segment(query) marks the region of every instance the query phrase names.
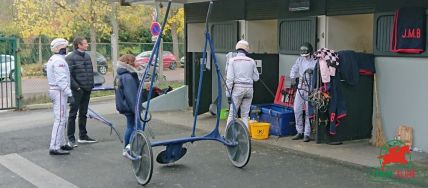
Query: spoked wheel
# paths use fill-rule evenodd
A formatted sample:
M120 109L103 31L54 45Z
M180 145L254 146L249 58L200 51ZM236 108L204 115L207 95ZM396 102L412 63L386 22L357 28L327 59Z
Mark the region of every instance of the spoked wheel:
M229 158L233 165L239 168L243 167L249 162L251 154L251 140L250 140L248 131L244 123L240 120L235 120L235 122L230 122L226 129L225 138L228 141L233 142L238 144L235 146L227 146L227 150Z
M144 185L145 185L150 182L151 176L152 178L153 168L153 155L150 140L146 137L142 131L137 131L132 140L131 141L131 150L132 154L136 159L137 160L132 160L132 165L134 172L136 178L139 184Z

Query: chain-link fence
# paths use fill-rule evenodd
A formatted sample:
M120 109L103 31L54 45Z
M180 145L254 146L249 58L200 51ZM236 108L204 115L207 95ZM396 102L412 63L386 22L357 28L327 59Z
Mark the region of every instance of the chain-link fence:
M49 59L52 54L50 50L50 44L42 43L43 44L33 43L21 43L20 51L21 59L22 64L34 64L38 63L40 64L45 63ZM138 43L124 42L120 42L118 47L119 51L119 55L124 54L130 53L136 55L137 55L144 51L151 51L155 43ZM184 43L178 43L179 54L174 54L173 46L173 43L167 42L163 42L163 51L169 51L175 55L178 59L185 55L184 47ZM97 43L97 52L104 56L109 60L111 56L111 43Z
M35 43L21 43L20 50L20 54L23 71L22 87L24 99L24 104L46 103L50 102L47 96L48 85L44 66L52 54L50 50L50 44L42 43L43 44ZM97 69L105 79L105 85L112 85L113 83L112 65L111 56L111 43L97 43ZM155 43L142 43L120 42L118 47L119 51L119 56L123 54L130 54L137 55L145 51L151 51ZM171 71L163 71L167 81L183 83L184 77L184 70L179 67L175 70ZM163 42L163 51L170 51L177 59L177 64L184 55L185 51L183 42L178 44L179 54L174 54L173 44L168 42ZM105 64L107 72L101 72L100 66ZM103 60L106 62L98 62ZM69 51L72 50L70 46ZM98 58L99 57L105 57L103 58Z

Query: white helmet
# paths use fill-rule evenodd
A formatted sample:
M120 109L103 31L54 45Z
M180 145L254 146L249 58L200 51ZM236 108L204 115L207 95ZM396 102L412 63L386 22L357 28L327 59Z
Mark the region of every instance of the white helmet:
M244 40L240 40L236 45L236 49L235 47L236 50L240 49L244 50L248 53L250 49L249 47L249 43L248 42Z
M65 48L69 45L69 42L66 40L62 38L58 38L54 39L51 43L51 46L50 47L52 52L55 53L59 53L60 49Z

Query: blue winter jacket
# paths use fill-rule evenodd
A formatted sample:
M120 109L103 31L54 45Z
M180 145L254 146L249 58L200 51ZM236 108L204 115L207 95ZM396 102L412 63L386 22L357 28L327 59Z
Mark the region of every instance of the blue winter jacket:
M140 82L139 83L138 75L135 69L129 65L120 62L117 71L117 76L118 76L117 80L116 101L116 108L118 112L122 114L129 115L135 114L135 108L137 101L137 94Z

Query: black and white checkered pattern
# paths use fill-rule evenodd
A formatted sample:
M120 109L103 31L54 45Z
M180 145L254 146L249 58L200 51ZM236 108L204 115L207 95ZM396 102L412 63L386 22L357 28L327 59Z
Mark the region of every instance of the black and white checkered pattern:
M339 58L337 53L333 50L326 48L319 48L314 54L316 58L321 59L319 58L325 59L328 64L333 67L338 67L339 63Z

